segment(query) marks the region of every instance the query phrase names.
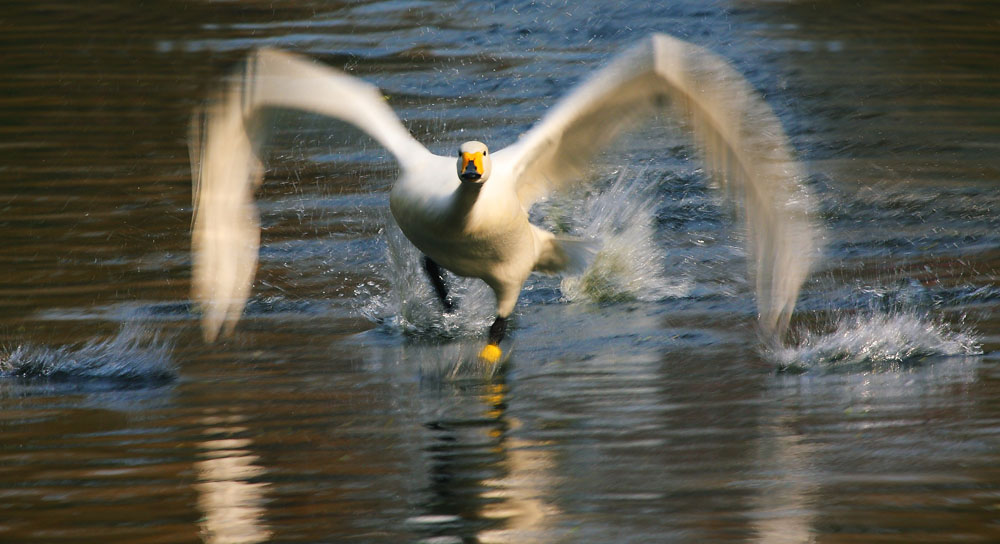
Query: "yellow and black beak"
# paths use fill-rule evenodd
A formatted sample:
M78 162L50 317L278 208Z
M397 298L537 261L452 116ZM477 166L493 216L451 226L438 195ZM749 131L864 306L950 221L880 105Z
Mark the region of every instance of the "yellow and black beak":
M464 152L461 154L462 164L461 162L460 178L462 181L473 182L478 181L482 178L484 170L483 163L483 153L479 152Z

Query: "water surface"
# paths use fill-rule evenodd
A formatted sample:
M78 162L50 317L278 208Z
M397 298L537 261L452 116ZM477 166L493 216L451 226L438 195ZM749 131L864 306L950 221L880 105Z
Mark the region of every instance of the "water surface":
M8 2L2 15L0 181L0 330L6 347L0 388L0 542L868 542L997 542L1000 538L1000 323L997 319L1000 155L1000 13L992 2L738 2L390 2L105 2L100 4ZM803 290L789 348L764 353L754 331L755 307L738 230L705 184L691 148L674 126L656 127L600 158L592 197L558 200L535 211L540 221L600 232L630 266L614 270L599 301L553 279L532 279L517 310L512 357L500 370L468 363L491 312L490 293L472 281L458 285L463 307L455 318L442 318L408 248L388 220L386 193L396 168L377 146L313 116L282 114L260 200L264 225L261 267L245 317L232 340L206 346L188 302L191 186L186 143L189 115L252 46L271 45L308 54L378 84L415 136L440 154L473 137L498 148L511 142L573 84L630 43L653 31L666 31L729 57L774 108L808 170L826 231L824 255Z

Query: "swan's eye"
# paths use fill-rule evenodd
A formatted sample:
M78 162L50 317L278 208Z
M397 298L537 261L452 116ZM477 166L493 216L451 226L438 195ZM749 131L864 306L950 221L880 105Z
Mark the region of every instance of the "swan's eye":
M484 150L483 152L483 156L486 156L488 154L488 150Z

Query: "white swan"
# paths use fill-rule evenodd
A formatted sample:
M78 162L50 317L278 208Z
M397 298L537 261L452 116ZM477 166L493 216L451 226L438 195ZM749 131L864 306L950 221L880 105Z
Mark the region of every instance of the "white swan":
M243 77L218 102L206 109L201 123L192 123L191 151L195 185L192 245L194 256L192 295L201 308L203 333L210 342L222 331L231 332L247 300L256 265L260 229L252 194L264 171L254 152L264 132L248 121L263 108L293 108L331 116L356 126L388 149L400 163L401 175L390 193L391 211L405 235L425 256L425 268L446 310L451 304L440 266L458 275L482 278L496 293L497 311L482 358L495 362L500 356L499 344L524 281L533 270L554 273L584 265L594 248L586 242L558 237L529 223L527 213L534 201L584 176L592 157L625 130L636 126L666 106L690 125L712 177L736 197L747 223L751 273L755 274L760 327L771 338L781 337L815 252L815 234L809 216L812 205L777 118L749 84L725 60L702 48L658 33L634 46L581 84L512 145L493 153L481 142L465 142L454 157L434 156L409 134L374 86L338 71L288 53L265 49L251 54Z

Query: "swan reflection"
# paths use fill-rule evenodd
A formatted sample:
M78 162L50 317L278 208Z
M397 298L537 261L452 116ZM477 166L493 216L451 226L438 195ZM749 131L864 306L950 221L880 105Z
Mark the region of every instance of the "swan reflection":
M253 481L267 472L258 463L259 457L250 451L253 441L247 438L228 438L245 431L246 427L235 425L245 420L244 415L206 416L199 421L208 426L202 433L211 437L199 443L201 459L194 463L199 479L194 486L198 494L197 505L203 516L199 523L202 540L209 544L243 543L250 544L263 542L269 539L271 534L263 520L265 513L264 503L266 483Z
M762 491L755 501L752 514L752 525L756 535L754 541L763 544L801 544L815 542L814 526L816 513L815 500L820 490L814 460L818 452L816 447L795 431L796 422L794 417L780 416L774 422L779 434L762 440L758 449L758 458L763 470L773 475L773 479Z
M501 374L486 383L455 385L457 395L448 400L464 405L457 412L455 406L448 406L448 419L438 419L425 424L431 431L430 442L424 449L431 456L430 476L432 493L424 514L411 519L411 523L420 523L437 538L475 538L477 542L494 543L545 541L551 536L551 518L559 511L546 500L557 480L552 474L556 466L552 452L542 443L513 436L521 423L506 414L508 388ZM455 531L471 531L457 536Z

